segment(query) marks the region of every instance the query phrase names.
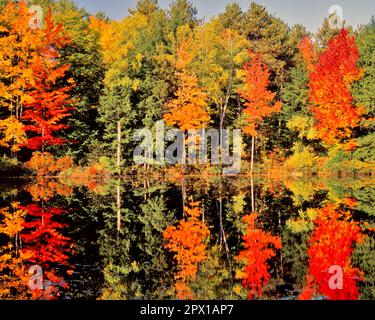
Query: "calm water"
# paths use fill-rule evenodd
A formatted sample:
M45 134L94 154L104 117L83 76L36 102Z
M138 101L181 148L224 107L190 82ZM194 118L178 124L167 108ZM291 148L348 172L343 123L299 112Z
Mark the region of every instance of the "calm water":
M374 182L369 178L343 179L288 179L281 181L271 181L246 177L204 180L176 177L169 180L153 179L131 179L104 183L89 181L84 183L40 179L28 181L18 180L1 180L0 185L0 299L243 299L293 299L302 298L325 299L371 299L375 297L374 229L375 199ZM43 272L42 277L35 274L32 283L28 271L31 266L39 266ZM30 289L30 283L36 286Z

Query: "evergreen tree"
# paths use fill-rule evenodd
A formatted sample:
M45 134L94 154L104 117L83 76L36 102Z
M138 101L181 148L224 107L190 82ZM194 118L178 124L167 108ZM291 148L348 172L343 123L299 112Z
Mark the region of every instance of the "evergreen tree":
M198 12L197 8L190 2L187 0L176 0L172 2L168 11L169 23L169 29L174 35L177 31L178 27L184 25L188 25L192 28L200 23L200 21L197 16Z
M353 158L366 162L375 162L375 156L373 151L375 147L375 124L374 120L375 116L375 18L373 17L370 23L361 29L357 38L357 42L360 52L360 57L359 64L362 68L364 72L363 78L354 85L353 93L359 105L363 106L365 110L364 118L357 133L357 144L358 148L354 151Z

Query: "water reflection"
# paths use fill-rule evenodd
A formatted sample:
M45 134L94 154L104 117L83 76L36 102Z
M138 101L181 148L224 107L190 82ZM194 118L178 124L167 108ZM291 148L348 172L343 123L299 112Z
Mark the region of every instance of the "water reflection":
M292 178L281 180L252 179L248 177L194 179L172 172L168 177L130 178L120 181L101 182L88 180L49 180L39 177L33 182L7 181L1 182L0 219L0 299L7 299L296 299L375 299L373 283L375 278L373 261L374 237L373 203L375 196L373 181L367 178L343 179ZM41 289L31 289L29 268L36 265L43 269L43 285ZM342 287L339 275L342 270Z

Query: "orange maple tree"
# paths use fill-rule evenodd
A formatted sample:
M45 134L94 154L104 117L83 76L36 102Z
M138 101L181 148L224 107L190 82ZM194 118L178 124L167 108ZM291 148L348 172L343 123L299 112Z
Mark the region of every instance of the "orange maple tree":
M245 105L244 113L246 116L247 124L244 129L244 132L254 137L259 135L257 127L265 117L272 115L274 113L281 111L282 103L279 101L273 104L276 94L268 90L270 83L270 72L268 66L264 63L260 54L255 54L249 49L249 54L250 62L245 63L244 70L246 72L245 83L245 87L239 91L241 98L245 100L244 107Z
M210 116L206 109L208 104L208 96L200 87L198 83L198 78L192 72L188 70L188 64L191 57L189 53L189 46L191 46L191 39L186 39L184 38L177 52L177 58L176 62L177 76L179 83L177 90L175 94L175 98L167 103L166 107L169 112L164 117L167 124L172 126L177 125L180 130L197 130L205 128L210 121Z
M276 255L276 249L281 249L282 245L280 237L276 237L267 232L256 228L256 220L258 216L255 212L253 214L244 216L243 220L246 225L246 231L243 237L244 244L243 242L244 249L238 255L237 259L244 262L245 266L242 271L241 275L243 287L247 289L248 293L248 298L249 300L263 295L263 287L267 285L271 277L269 273L269 267L268 260Z
M357 282L363 278L362 272L351 265L351 256L355 245L364 242L364 237L360 228L356 222L350 221L351 215L349 212L344 212L337 210L335 205L330 204L319 210L318 217L314 223L316 227L309 241L310 246L308 250L309 262L309 273L306 277L307 284L303 289L299 299L302 300L309 300L318 295L323 295L326 299L335 300L357 300L359 297ZM343 288L335 288L330 285L330 280L333 275L329 273L330 267L337 266L341 268L343 272L342 276L343 284Z
M191 203L189 207L185 207L184 210L187 218L180 221L178 227L171 226L166 229L163 236L168 240L166 246L171 252L175 253L175 258L179 267L179 271L175 278L176 281L175 286L179 300L193 299L194 297L193 293L187 283L194 280L198 271L198 264L202 262L207 258L206 248L207 249L205 242L210 233L208 227L200 220L201 212L199 208L199 203Z
M35 171L35 172L39 177L46 176L54 176L59 174L73 167L73 160L71 157L67 156L60 158L56 159L51 153L47 152L34 152L32 158L26 163L26 167L30 169Z
M316 121L315 127L319 138L328 144L333 144L340 140L351 136L352 129L358 125L361 119L362 109L354 105L354 99L351 93L351 84L362 77L362 72L357 65L359 57L359 52L355 41L355 37L351 37L346 29L342 29L338 36L334 37L328 44L327 49L319 55L314 51L314 47L310 39L305 38L300 45L300 49L310 72L310 94L309 99L311 103L311 109Z
M21 145L25 143L26 139L25 127L15 116L11 116L3 120L0 120L0 132L2 132L3 136L0 140L0 146L10 148L12 152L16 152L20 151Z

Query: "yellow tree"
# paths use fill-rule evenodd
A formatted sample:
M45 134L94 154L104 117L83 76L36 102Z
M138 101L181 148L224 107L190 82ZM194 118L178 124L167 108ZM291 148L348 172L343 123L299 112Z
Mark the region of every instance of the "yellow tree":
M16 153L16 152L20 151L20 146L26 142L26 138L25 129L24 125L14 116L11 116L3 120L0 120L0 132L2 132L2 137L0 137L0 146L3 147L10 148L12 153Z
M241 74L243 73L242 68L244 62L247 58L247 51L250 46L250 42L245 37L234 30L225 28L220 19L213 19L208 23L197 27L194 31L193 47L195 48L195 55L192 61L192 65L209 97L210 111L211 118L219 119L219 130L223 129L228 113L234 113L231 109L231 99L235 100L233 106L237 106L236 94L241 84L242 79Z
M38 35L38 30L29 27L32 16L24 0L18 3L9 2L5 7L0 14L0 120L0 144L11 149L12 155L19 150L19 145L24 142L23 126L19 122L23 112L23 104L33 101L28 93L26 88L28 84L33 84L33 74L30 67L30 63L37 53L39 44Z
M0 208L0 217L1 221L0 226L0 236L8 240L7 244L0 247L0 299L25 299L27 292L27 283L29 279L25 262L30 256L22 251L20 248L20 238L19 236L24 227L25 218L26 212L20 208L19 203L12 203L10 208Z
M100 109L100 121L105 125L105 134L104 138L115 146L117 157L117 166L120 167L122 158L122 144L130 137L130 132L126 132L126 125L131 122L136 117L136 113L133 109L131 98L132 94L138 90L140 82L136 75L141 68L144 57L142 53L138 51L138 47L142 45L142 39L141 35L148 32L149 28L147 16L137 12L118 22L106 23L95 18L92 19L91 24L92 29L98 31L100 35L100 42L102 58L106 68L105 78L104 82L105 86L105 94L102 99Z

